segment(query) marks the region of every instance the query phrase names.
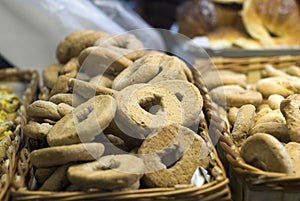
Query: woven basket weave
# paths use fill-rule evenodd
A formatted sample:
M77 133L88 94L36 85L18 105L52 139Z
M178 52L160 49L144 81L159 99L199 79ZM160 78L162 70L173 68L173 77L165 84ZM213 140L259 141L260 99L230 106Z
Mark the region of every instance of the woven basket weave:
M279 201L289 201L300 200L300 175L288 175L280 173L269 172L263 171L246 163L245 162L240 155L239 149L235 145L232 139L231 133L227 127L222 125L227 125L225 124L219 123L223 121L216 113L208 113L208 118L210 118L212 123L215 127L212 131L211 135L215 138L220 139L219 144L222 148L219 152L219 156L224 155L226 156L227 161L223 161L225 166L229 176L232 193L234 200L239 201L262 201L266 200ZM282 69L294 65L300 65L300 56L294 56L286 55L284 56L265 57L245 58L222 58L220 57L211 59L211 63L207 63L208 66L201 66L201 68L208 68L225 69L245 73L248 77L248 82L253 83L260 79L261 71L267 63L278 69ZM203 65L203 60L197 59L195 62L195 66ZM207 106L212 111L216 111L213 105Z
M90 192L63 192L37 191L29 190L29 180L32 180L32 166L26 152L26 147L20 152L19 163L25 164L24 168L19 168L18 172L24 181L23 185L16 188L11 188L11 195L13 200L69 200L110 200L108 201L117 200L132 200L136 201L159 200L180 200L184 201L199 200L204 201L227 200L231 200L231 194L228 186L229 180L227 179L225 171L214 147L210 155L210 165L209 170L212 174L212 181L200 187L195 187L188 185L179 185L172 188L154 188L133 190L129 190L118 192L88 191ZM204 102L204 113L207 112L205 104L207 104L206 98L208 97L208 91L201 81L196 72L195 77L197 86L203 96ZM202 136L204 140L212 145L212 143L208 135L207 125L206 121L201 121L205 123L199 125L198 134ZM43 95L39 96L43 98Z
M5 181L5 185L0 189L0 200L9 200L9 193L8 191L10 187L14 185L15 174L18 168L18 156L20 149L22 141L22 127L26 122L26 109L27 105L31 103L34 99L38 85L38 74L36 70L31 70L3 69L5 70L0 70L0 84L7 85L11 84L13 85L17 84L22 85L25 89L20 94L16 94L20 97L21 105L17 112L16 122L17 126L13 133L12 142L12 150L6 154L9 160L8 170L6 171L7 176ZM12 87L14 91L19 91L20 88L16 89Z

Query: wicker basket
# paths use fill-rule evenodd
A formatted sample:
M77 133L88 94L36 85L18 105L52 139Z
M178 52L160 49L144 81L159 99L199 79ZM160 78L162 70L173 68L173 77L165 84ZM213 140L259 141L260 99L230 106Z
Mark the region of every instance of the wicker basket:
M22 141L22 127L26 122L26 109L27 105L31 103L34 99L38 85L38 75L37 71L33 70L26 70L8 69L0 70L0 84L7 85L13 89L15 93L20 97L21 105L17 112L17 116L16 120L17 126L13 133L12 150L6 154L9 160L9 163L7 175L4 186L0 190L0 200L8 200L9 196L8 189L12 186L18 164L18 153L20 149Z
M300 200L300 175L288 175L280 173L266 172L245 163L245 162L241 157L238 149L233 142L228 128L220 126L225 124L219 123L223 120L215 113L208 113L207 117L211 119L212 129L211 135L215 138L220 139L219 144L222 148L222 150L218 150L221 160L223 155L226 157L227 161L222 160L227 171L230 182L231 190L234 200L239 201L262 201L266 200L279 201L291 201ZM265 64L272 64L275 68L282 69L292 65L300 65L300 56L292 56L287 55L283 56L267 57L243 58L212 58L210 63L206 63L209 65L215 65L208 68L226 69L244 73L248 76L248 82L252 83L260 79L261 71L264 68ZM203 60L197 59L195 62L195 66L203 65ZM211 101L209 108L213 111L216 111Z
M31 161L28 159L25 147L20 153L19 164L25 164L24 168L18 168L18 172L24 181L23 185L17 188L11 188L11 192L12 200L69 200L102 200L100 201L109 200L109 201L124 200L144 201L151 200L180 200L184 201L199 200L204 201L227 200L231 200L231 194L228 185L229 181L226 175L226 173L214 147L210 155L210 164L209 171L212 176L211 182L207 183L200 187L194 187L190 185L179 185L172 188L154 188L133 190L129 190L117 192L90 191L86 192L85 191L79 192L61 192L39 191L27 190L31 188L28 185L33 178ZM208 129L206 121L202 121L203 123L199 125L198 134L202 136L204 140L212 145L211 141L208 135ZM196 84L204 98L208 96L208 91L199 78L196 78ZM39 96L43 98L43 95ZM205 104L208 101L204 101ZM204 111L206 114L207 110Z

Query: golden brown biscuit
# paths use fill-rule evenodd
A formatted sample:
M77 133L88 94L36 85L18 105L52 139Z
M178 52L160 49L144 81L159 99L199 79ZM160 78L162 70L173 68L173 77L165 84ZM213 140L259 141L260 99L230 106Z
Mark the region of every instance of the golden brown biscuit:
M67 164L67 163L81 161L90 161L94 160L98 158L103 154L104 150L104 146L100 143L86 143L82 144L79 144L60 146L44 148L36 150L30 153L29 157L31 161L34 166L39 168L44 167L49 167Z
M145 175L143 178L143 183L148 187L173 187L177 184L189 184L194 171L199 167L207 168L209 164L209 157L210 149L201 137L189 129L178 124L174 124L163 128L159 131L155 133L144 141L138 151L138 152L144 160L146 171Z
M247 163L261 169L266 171L286 173L287 174L293 174L293 165L290 157L287 151L284 146L276 138L271 135L262 133L258 133L249 137L246 141L241 148L241 155Z
M88 188L111 189L122 188L131 186L137 182L142 177L143 173L144 165L143 161L139 158L132 155L126 154L120 155L110 155L102 157L96 161L79 165L71 166L68 170L67 176L71 183L80 188Z

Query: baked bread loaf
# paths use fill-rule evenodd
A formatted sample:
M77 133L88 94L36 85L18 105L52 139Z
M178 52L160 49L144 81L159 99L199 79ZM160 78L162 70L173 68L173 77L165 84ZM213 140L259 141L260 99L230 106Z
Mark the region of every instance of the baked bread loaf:
M243 5L242 16L243 22L248 33L254 38L260 41L263 46L267 48L271 48L281 46L299 46L300 42L300 38L298 33L300 30L300 11L298 3L294 0L287 0L283 1L277 0L246 0Z
M236 28L243 29L241 17L239 14L239 10L241 10L241 6L237 4L231 4L227 5L220 4L216 4L208 0L199 0L195 1L187 1L182 4L178 7L176 17L179 28L179 32L189 37L205 35L219 27L226 26L231 26L234 24Z

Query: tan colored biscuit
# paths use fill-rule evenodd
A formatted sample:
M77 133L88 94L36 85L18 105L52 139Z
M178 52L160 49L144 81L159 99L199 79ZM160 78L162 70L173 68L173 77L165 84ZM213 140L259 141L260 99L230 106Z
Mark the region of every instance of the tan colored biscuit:
M65 63L69 61L72 57L77 57L80 53L83 50L88 47L93 46L94 42L100 38L107 35L106 33L102 32L97 32L90 30L82 30L84 31L80 31L74 32L67 36L58 46L56 52L56 56L59 62L64 64Z
M71 106L67 104L63 103L59 103L57 107L58 112L61 116L62 117L68 114L69 113L71 113L74 108Z
M267 109L271 109L269 105L270 104L267 104L265 99L264 99L262 104L257 107L257 111L260 111L267 108Z
M152 85L146 84L136 84L127 87L121 91L116 95L117 104L118 106L116 115L115 122L121 131L126 134L137 139L143 139L147 137L153 130L158 129L170 124L175 123L183 123L183 112L181 104L175 95L167 89ZM120 137L126 142L127 139L121 136Z
M282 96L277 94L273 94L269 96L268 99L268 103L271 109L275 110L276 109L280 109L280 105L281 101L285 98Z
M109 48L105 47L89 47L82 51L79 56L79 63L81 66L81 71L85 72L87 75L92 76L99 75L103 75L104 73L114 75L119 74L122 70L126 68L132 64L132 61L118 53Z
M208 89L212 89L222 85L238 85L244 88L246 88L247 82L246 84L246 79L247 79L246 75L227 70L211 70L207 71L204 71L202 75L204 81Z
M37 100L31 104L27 107L27 114L32 118L42 119L59 120L61 117L59 113L58 114L57 106L56 104L48 101L38 100Z
M102 157L96 161L75 166L71 166L68 170L68 178L72 184L78 187L89 188L111 189L122 188L131 186L137 182L141 178L143 174L144 165L143 161L139 158L132 155L126 154L120 155L110 155Z
M44 85L48 87L50 89L52 89L56 82L57 82L59 75L61 68L62 70L63 65L59 64L54 64L47 66L43 71L43 77Z
M156 86L168 89L170 91L175 95L180 102L182 107L183 119L182 125L188 127L190 126L195 127L195 125L198 127L200 119L200 114L202 110L203 102L202 96L201 95L197 87L191 83L187 81L183 80L168 80L159 82L153 84L153 86Z
M53 87L51 91L49 96L52 97L54 95L61 93L65 93L69 92L68 82L70 78L70 77L64 75L60 75L62 76L59 76L57 81Z
M72 58L61 68L60 73L60 75L64 75L69 77L72 78L76 77L79 67L79 65L78 58L74 57L76 58Z
M240 107L246 104L252 104L256 106L257 106L261 104L263 100L262 96L259 92L250 90L243 89L243 88L237 85L227 85L223 86L220 86L211 90L210 94L211 94L212 99L218 103L218 104L229 107Z
M50 175L39 189L39 191L59 191L61 190L69 184L69 182L67 178L67 170L70 165L68 164L69 165L64 165L59 167Z
M300 77L300 70L299 66L291 66L287 68L286 72L291 75L293 76Z
M63 64L67 62L69 59L73 57L71 54L72 42L73 44L74 40L79 38L82 36L87 34L88 33L92 33L95 31L89 30L83 30L81 31L76 31L71 33L62 41L58 44L56 51L56 56L59 62Z
M69 93L58 93L60 94L53 95L49 100L49 101L54 103L58 105L60 103L64 103L69 105L72 106L72 104L73 94Z
M103 154L104 150L104 146L100 143L85 143L83 144L78 144L61 146L44 148L36 150L30 153L29 157L33 165L38 168L50 167L54 166L63 165L71 162L84 161L90 161L95 160L101 156Z
M298 94L294 94L289 96L281 102L280 107L280 109L282 113L286 120L286 123L288 127L290 138L291 140L296 142L300 142L300 131L299 133L300 127L300 123L299 125L300 119L300 95Z
M111 76L107 75L103 74L105 75L98 75L90 79L89 83L90 83L96 86L102 86L107 88L111 88L112 87L112 83L114 78Z
M237 115L239 108L235 107L233 107L229 108L229 109L227 117L228 115L228 119L231 125L233 126L236 120Z
M81 142L89 142L94 139L94 137L100 134L110 123L114 117L116 109L116 101L111 96L103 95L99 95L94 97L80 105L75 108L72 113L70 113L65 116L56 123L50 131L47 136L47 141L50 146L57 146L62 145L73 144Z
M118 92L112 89L101 86L96 86L88 82L82 81L78 79L71 78L69 81L69 87L72 91L74 95L75 94L87 99L89 99L95 96L96 95L109 95L111 96Z
M255 108L255 106L250 104L246 105L243 105L239 110L237 114L236 118L232 132L232 136L234 140L238 147L242 146L244 142L247 138L249 136L249 132L254 122Z
M286 123L285 119L280 110L281 109L275 109L277 110L273 110L269 112L261 117L256 119L255 124L255 125L258 124L268 122L269 122Z
M188 78L184 70L186 66L185 63L176 57L172 56L165 55L161 55L155 54L157 55L147 55L137 60L131 65L125 69L114 79L113 83L112 88L116 90L120 90L130 85L141 83L153 83L165 80L171 80L175 79L188 80Z
M106 36L102 37L97 40L94 44L96 46L105 47L117 52L121 55L124 56L133 61L143 56L144 54L144 46L142 42L132 34L127 34L129 35Z
M264 97L268 97L273 94L278 94L284 97L286 97L292 94L300 92L300 87L299 78L294 77L290 78L286 77L269 77L271 78L266 78L259 80L256 84L256 90L262 93Z
M260 123L256 124L252 127L250 131L250 135L252 135L256 133L266 133L271 135L277 138L279 141L284 142L288 142L290 141L290 137L288 133L288 128L286 124L285 123L271 122L263 122L265 123Z
M272 109L268 107L263 107L265 108L260 108L260 109L256 114L254 118L254 122L255 122L259 119L266 115L267 114L272 111Z
M35 177L39 184L43 184L51 175L57 168L58 167L51 167L49 168L37 168L35 172Z
M294 170L294 173L298 175L300 174L300 144L296 142L289 142L289 143L285 145L285 147L292 161Z
M189 184L194 171L199 167L207 168L209 164L209 156L210 150L204 140L198 135L191 130L178 124L174 124L165 127L148 138L144 140L141 146L138 150L138 154L143 158L145 165L145 174L142 179L144 184L148 187L173 187L178 184Z
M266 171L286 173L287 174L293 174L293 165L290 157L287 151L284 146L277 139L271 135L262 133L258 133L249 137L246 141L241 148L241 155L247 163L261 169Z
M53 126L48 123L42 123L42 124L35 122L30 122L24 126L23 131L24 135L31 138L43 140L44 139L46 139L46 137L50 130Z
M264 77L287 77L287 78L291 77L291 76L287 74L283 71L275 68L270 64L266 64L264 67L263 72L262 72Z

